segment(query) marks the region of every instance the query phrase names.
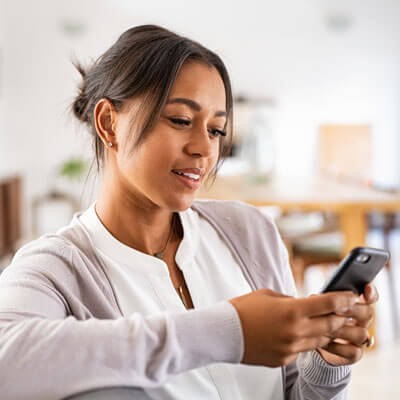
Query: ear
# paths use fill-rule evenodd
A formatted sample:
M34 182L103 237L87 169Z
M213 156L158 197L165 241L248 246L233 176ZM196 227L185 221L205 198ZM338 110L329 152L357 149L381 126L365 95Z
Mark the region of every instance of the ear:
M97 103L94 109L94 121L97 133L100 137L106 147L108 148L108 143L112 142L115 147L116 143L116 134L115 130L116 124L116 111L112 103L106 98L101 98Z

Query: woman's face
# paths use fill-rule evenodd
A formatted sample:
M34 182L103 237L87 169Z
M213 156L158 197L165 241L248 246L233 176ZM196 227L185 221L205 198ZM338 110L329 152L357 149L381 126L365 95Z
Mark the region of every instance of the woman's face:
M173 86L168 102L161 115L160 119L130 156L127 151L119 151L116 156L118 172L129 194L137 200L143 201L142 205L149 205L176 211L184 210L190 207L198 189L215 165L218 159L221 135L223 135L226 119L226 100L224 84L217 70L204 64L187 61L182 67ZM123 111L118 117L118 125L117 138L128 134L132 113ZM135 105L128 102L124 109L134 110Z

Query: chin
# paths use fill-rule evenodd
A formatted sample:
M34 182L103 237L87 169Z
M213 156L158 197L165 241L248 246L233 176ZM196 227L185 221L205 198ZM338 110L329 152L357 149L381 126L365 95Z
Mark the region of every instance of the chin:
M184 211L191 207L196 197L192 196L181 196L180 198L168 199L170 200L166 202L167 207L173 211L175 212L179 212Z

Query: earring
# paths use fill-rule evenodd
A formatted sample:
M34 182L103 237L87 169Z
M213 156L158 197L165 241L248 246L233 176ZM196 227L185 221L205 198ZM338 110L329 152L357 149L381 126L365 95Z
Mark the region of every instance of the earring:
M108 142L108 146L111 147L113 146L113 143L112 142Z

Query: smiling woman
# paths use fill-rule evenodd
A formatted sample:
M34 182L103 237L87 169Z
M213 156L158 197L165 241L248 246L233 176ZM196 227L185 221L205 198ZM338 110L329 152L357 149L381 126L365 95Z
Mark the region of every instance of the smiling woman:
M226 116L226 97L224 84L219 73L214 67L199 62L185 61L171 89L168 100L160 112L159 118L151 123L145 133L140 132L138 137L132 137L137 128L129 122L135 118L135 114L140 106L141 98L128 99L121 112L116 112L109 100L103 99L99 101L94 109L94 117L98 136L104 143L113 142L113 147L107 150L104 170L103 187L107 188L108 197L110 187L116 185L114 195L120 186L115 180L116 173L123 176L129 187L130 194L135 195L135 205L139 201L143 206L148 207L149 198L153 206L177 210L184 210L190 207L201 181L208 177L221 157L221 150L225 145L226 136L224 130L227 123ZM122 151L136 139L139 143L131 152ZM98 212L104 204L100 200L98 206ZM139 213L143 214L142 206ZM195 175L188 176L187 172ZM108 204L102 208L109 208ZM145 135L142 140L140 135ZM119 199L113 199L119 203Z
M198 43L157 26L147 25L130 29L121 35L115 44L86 69L76 63L83 79L72 108L76 117L87 125L92 136L98 170L102 170L101 190L97 199L88 209L75 214L70 224L23 246L0 277L0 385L3 399L57 399L94 389L116 387L137 387L153 399L217 399L221 400L344 399L350 376L350 365L360 359L377 294L368 286L362 300L347 292L325 294L297 300L286 250L273 222L256 208L240 202L195 200L198 187L213 180L232 143L232 92L226 67L218 56Z

